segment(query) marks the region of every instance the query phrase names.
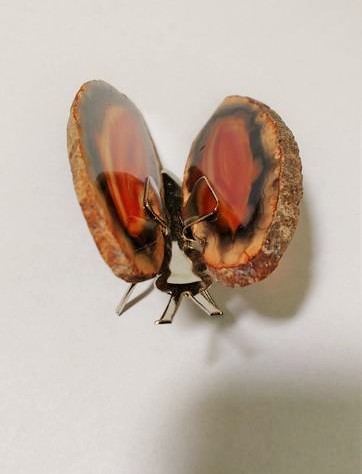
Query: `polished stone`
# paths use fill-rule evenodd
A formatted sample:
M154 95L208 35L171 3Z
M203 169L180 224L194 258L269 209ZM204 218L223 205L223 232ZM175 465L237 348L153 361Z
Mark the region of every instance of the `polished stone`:
M127 97L103 81L92 81L82 86L73 104L69 129L74 138L79 142L79 153L70 157L77 192L90 229L107 262L115 272L129 280L139 279L156 274L159 270L163 259L164 243L160 227L147 213L144 204L144 198L146 179L150 177L157 188L159 195L162 195L161 167L155 146L141 113ZM120 264L117 260L123 261L128 269L119 270ZM91 211L97 209L97 214Z

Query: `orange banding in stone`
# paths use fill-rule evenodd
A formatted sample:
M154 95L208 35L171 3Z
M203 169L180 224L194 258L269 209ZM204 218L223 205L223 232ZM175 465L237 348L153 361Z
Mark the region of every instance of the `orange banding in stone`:
M246 227L249 222L255 207L249 203L249 198L253 184L260 175L262 168L260 162L253 157L250 145L250 139L244 119L229 117L215 123L209 132L199 165L200 171L207 176L213 188L216 189L219 201L218 218L220 226L227 227L234 233L241 226ZM202 207L208 208L210 204L201 200Z
M118 216L130 235L135 237L142 232L144 225L145 213L142 201L146 177L152 174L147 157L147 151L139 129L139 125L134 117L126 111L118 107L109 107L105 112L102 128L97 136L97 143L109 191Z

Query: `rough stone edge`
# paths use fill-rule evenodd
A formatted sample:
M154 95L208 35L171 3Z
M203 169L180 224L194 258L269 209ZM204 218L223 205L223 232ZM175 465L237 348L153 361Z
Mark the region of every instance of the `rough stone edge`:
M277 266L293 235L296 228L299 216L299 204L303 195L302 182L302 169L298 146L291 131L277 113L264 104L251 98L246 98L251 102L260 106L269 117L277 134L278 146L277 152L280 156L281 164L279 179L280 187L278 200L273 219L260 250L249 262L239 267L216 269L208 266L210 273L214 280L218 281L227 286L234 287L238 286L242 287L265 279Z
M76 96L72 105L68 122L67 131L67 142L68 152L74 186L79 203L81 207L88 226L101 255L114 274L118 277L129 282L136 282L146 280L155 276L157 272L150 274L141 274L132 260L128 258L118 241L113 234L112 227L111 218L103 203L103 200L95 186L90 180L84 151L82 147L81 140L79 122L79 103L87 85L87 83L81 87Z

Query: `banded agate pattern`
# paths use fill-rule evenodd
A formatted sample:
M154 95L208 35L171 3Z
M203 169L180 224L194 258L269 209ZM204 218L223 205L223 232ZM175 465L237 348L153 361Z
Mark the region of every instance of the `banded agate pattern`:
M189 200L190 194L194 195L194 208L199 216L205 215L210 207L211 193L192 192L200 176L206 176L218 200L218 210L214 219L196 224L193 229L194 236L206 243L204 250L204 260L214 278L229 286L243 286L265 278L276 266L294 231L298 215L298 206L302 191L301 170L298 148L290 131L275 112L260 102L246 97L232 96L225 99L198 135L192 146L185 170L183 187L184 205Z
M161 165L152 139L142 115L133 103L124 95L103 81L91 81L82 86L73 102L68 128L68 147L75 188L89 227L104 259L116 275L128 281L136 282L152 277L159 272L164 257L164 240L159 225L146 214L143 202L146 178L151 177L162 197Z

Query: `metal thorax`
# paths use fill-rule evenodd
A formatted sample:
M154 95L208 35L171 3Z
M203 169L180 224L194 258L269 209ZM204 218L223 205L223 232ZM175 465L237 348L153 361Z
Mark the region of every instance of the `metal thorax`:
M212 282L202 258L202 253L204 242L195 238L192 233L192 226L207 219L211 219L215 216L218 206L218 199L206 177L202 177L197 181L191 194L182 211L182 199L180 183L177 178L166 171L162 171L165 209L162 208L162 200L156 185L151 177L147 178L146 183L143 202L144 208L151 218L161 226L166 240L166 246L165 255L160 273L156 278L153 284L160 290L169 294L170 298L162 316L154 323L159 324L167 324L171 323L183 297L187 297L206 313L209 317L217 317L222 316L222 312L216 305L208 290ZM193 198L199 187L205 187L209 193L214 206L206 215L193 215ZM131 283L127 289L116 309L116 313L120 316L133 304L130 300L137 283Z

